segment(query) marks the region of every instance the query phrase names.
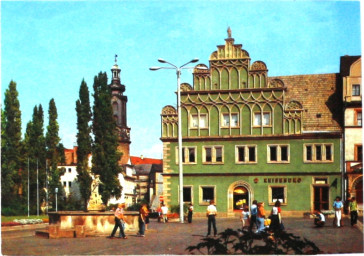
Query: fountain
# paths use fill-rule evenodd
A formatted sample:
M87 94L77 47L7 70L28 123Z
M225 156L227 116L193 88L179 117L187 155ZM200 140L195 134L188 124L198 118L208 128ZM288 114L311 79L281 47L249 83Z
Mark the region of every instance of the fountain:
M43 236L47 236L50 238L73 237L102 236L110 235L114 226L114 211L105 211L106 206L102 203L101 196L99 193L99 188L100 180L97 174L91 185L91 194L87 209L89 211L65 211L49 212L49 227L47 232L37 231L35 235ZM138 229L138 212L134 211L126 211L124 214L126 218L125 232L136 232Z

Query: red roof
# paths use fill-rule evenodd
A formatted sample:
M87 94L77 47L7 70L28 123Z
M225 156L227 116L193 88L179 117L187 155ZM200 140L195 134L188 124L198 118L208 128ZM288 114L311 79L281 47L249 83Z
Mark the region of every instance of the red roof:
M156 159L140 157L130 156L130 160L132 165L147 164L163 164L163 163L162 159Z

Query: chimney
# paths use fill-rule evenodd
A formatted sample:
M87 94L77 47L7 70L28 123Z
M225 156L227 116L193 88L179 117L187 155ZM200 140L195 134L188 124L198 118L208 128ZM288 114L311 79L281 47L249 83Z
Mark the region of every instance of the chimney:
M143 161L144 157L142 154L140 157Z

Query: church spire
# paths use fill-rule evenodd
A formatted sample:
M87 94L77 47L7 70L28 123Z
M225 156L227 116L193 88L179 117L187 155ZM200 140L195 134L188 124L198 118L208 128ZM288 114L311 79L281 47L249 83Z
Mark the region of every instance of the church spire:
M110 85L111 89L113 90L120 91L123 93L125 90L125 86L121 84L120 79L120 74L121 70L118 65L117 63L117 59L118 55L116 53L115 55L115 64L113 65L111 69L112 73L112 81Z

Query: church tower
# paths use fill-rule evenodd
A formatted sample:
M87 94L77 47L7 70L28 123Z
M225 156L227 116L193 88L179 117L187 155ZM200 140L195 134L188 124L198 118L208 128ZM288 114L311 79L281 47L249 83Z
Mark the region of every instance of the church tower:
M116 122L118 133L118 151L122 153L122 156L119 161L119 165L127 164L130 157L130 129L127 125L127 100L128 102L127 96L123 95L125 91L125 85L120 83L120 72L121 70L117 64L117 55L115 55L115 64L111 67L112 77L111 84L109 85L111 90L111 102L113 110L113 116Z

